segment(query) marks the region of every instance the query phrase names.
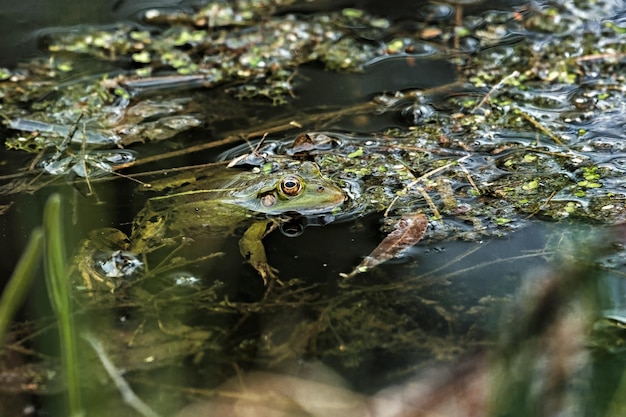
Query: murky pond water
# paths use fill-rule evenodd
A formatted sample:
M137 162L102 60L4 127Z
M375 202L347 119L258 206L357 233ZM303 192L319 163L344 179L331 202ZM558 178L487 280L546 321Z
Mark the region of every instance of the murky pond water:
M0 65L1 133L6 146L0 153L3 254L0 273L8 279L31 231L42 222L43 207L51 194L60 193L78 349L83 404L89 415L153 415L119 400L125 381L158 415L259 415L267 407L287 415L333 415L328 404L341 405L340 415L412 415L417 404L430 415L465 415L462 411L440 410L451 390L480 405L474 415L526 415L551 395L559 404L536 415L556 415L575 408L578 416L595 407L602 416L625 407L602 389L619 392L626 311L623 221L626 211L624 124L624 40L621 2L546 2L310 1L66 2L33 11L7 5ZM65 415L67 382L63 380L54 318L42 270L9 334L0 364L0 415ZM512 382L490 385L481 379L487 373L495 379L508 371ZM483 387L468 394L454 385L465 378ZM487 406L484 391L510 399ZM319 399L302 398L300 391L328 392ZM114 366L106 372L99 364L108 358ZM561 337L571 349L558 350Z

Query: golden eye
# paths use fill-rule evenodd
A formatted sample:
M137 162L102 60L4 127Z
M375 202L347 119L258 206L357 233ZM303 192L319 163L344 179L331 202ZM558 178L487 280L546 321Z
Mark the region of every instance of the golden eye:
M276 201L276 197L272 194L266 194L261 197L261 205L264 207L270 207L274 205Z
M299 194L302 188L301 182L298 178L291 176L282 179L280 186L283 193L286 195L291 197Z

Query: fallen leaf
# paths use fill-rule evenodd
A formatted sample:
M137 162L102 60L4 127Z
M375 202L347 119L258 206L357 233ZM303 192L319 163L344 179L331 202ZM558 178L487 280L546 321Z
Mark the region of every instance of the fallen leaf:
M345 278L350 278L360 273L363 273L376 266L399 255L404 251L419 242L424 235L428 224L428 220L424 214L421 213L404 216L397 222L396 229L384 238L381 242L353 271L348 274L342 273L341 276Z

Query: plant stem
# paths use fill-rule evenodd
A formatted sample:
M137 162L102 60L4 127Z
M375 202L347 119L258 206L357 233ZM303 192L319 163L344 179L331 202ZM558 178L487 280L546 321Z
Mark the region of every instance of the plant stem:
M32 232L26 248L19 261L15 269L0 298L0 346L2 346L6 331L13 317L15 312L22 303L33 278L41 256L42 248L42 230L38 228Z
M45 277L52 308L58 323L58 329L60 338L62 363L65 374L68 391L68 403L71 416L79 416L82 412L78 371L78 361L74 324L71 309L65 250L62 229L60 212L61 208L61 200L59 194L53 194L47 201L44 211L44 246L45 252L44 257Z

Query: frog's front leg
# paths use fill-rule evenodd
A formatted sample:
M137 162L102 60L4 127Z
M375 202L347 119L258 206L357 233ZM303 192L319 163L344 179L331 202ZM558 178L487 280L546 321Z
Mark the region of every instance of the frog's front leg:
M69 275L76 280L75 286L83 290L91 296L95 290L105 289L112 292L118 287L123 276L136 268L140 268L142 264L133 256L126 252L129 247L129 239L124 233L117 229L111 228L103 228L91 232L88 238L82 241L79 250L70 266Z
M262 241L264 237L275 229L277 225L275 221L260 221L254 223L247 229L239 242L240 251L242 255L258 272L266 285L268 281L268 278L273 279L277 278L278 269L272 267L268 264L265 250Z

